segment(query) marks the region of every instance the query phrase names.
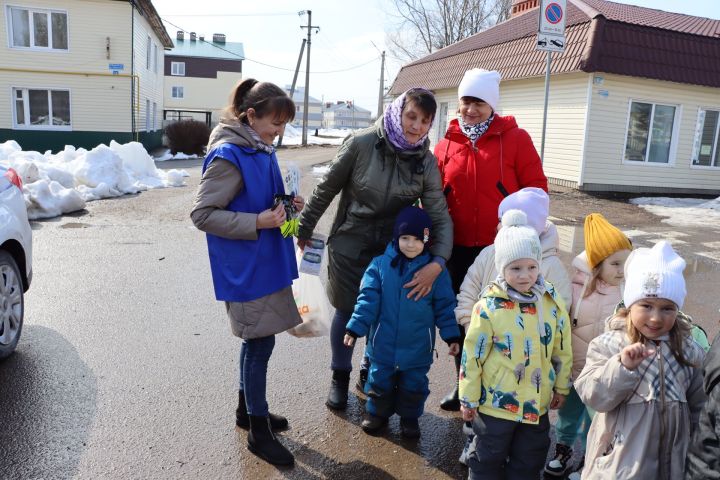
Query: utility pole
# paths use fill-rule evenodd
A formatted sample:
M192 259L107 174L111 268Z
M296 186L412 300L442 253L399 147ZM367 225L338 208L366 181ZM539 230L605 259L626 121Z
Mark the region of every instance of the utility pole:
M308 26L301 26L301 28L307 28L307 46L306 69L306 73L304 97L303 122L302 139L302 145L307 146L309 97L310 60L311 40L312 29L316 29L316 34L319 30L320 26L313 26L311 20L312 13L310 9L305 11L308 17Z
M381 60L381 67L380 80L379 93L377 115L378 119L383 113L383 109L384 87L384 73L385 55L385 51L382 51Z
M292 99L294 95L299 70L305 46L307 40L303 39L299 56L290 91L289 96ZM280 147L282 143L283 136L281 135L278 140L277 146Z

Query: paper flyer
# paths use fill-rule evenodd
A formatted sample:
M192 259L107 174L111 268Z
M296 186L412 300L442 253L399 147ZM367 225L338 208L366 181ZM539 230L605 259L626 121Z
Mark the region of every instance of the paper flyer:
M299 267L299 272L307 274L319 276L326 249L327 236L315 232L306 245L303 254Z

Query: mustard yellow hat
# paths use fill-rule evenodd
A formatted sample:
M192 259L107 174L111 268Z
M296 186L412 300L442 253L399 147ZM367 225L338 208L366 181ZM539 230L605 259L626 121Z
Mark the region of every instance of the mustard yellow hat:
M594 268L609 256L621 250L632 250L632 245L629 239L619 229L608 222L602 214L596 213L592 213L585 218L584 228L585 246L586 254L590 268Z

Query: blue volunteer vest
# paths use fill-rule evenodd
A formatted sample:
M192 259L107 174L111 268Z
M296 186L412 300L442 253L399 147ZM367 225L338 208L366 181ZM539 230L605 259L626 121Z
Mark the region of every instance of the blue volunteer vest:
M278 228L258 230L258 240L234 240L206 233L212 274L216 299L220 301L245 302L257 299L278 291L292 284L293 279L298 277L292 237L284 238ZM230 203L225 209L235 212L259 213L271 207L273 203L273 194L284 193L284 185L275 153L270 154L250 148L225 143L213 149L207 154L203 166L203 174L210 163L218 157L231 162L242 172L244 188Z

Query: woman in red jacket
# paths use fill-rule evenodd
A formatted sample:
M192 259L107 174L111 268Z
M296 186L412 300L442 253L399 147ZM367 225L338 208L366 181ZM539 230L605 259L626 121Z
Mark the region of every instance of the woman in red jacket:
M459 117L451 121L444 139L439 142L434 151L437 158L450 215L454 225L454 242L451 259L446 263L457 295L467 270L483 248L493 243L496 234L498 206L504 197L525 187L537 187L547 191L547 180L543 172L541 161L529 135L526 131L518 127L514 117L496 114L496 109L499 102L500 73L476 68L466 72L458 88L459 104ZM441 409L459 411L458 392L457 388L442 400ZM460 354L456 358L456 367L459 371L460 360Z

